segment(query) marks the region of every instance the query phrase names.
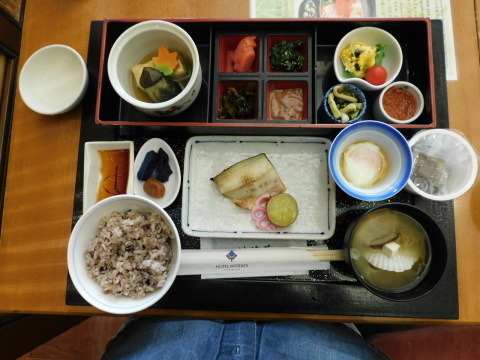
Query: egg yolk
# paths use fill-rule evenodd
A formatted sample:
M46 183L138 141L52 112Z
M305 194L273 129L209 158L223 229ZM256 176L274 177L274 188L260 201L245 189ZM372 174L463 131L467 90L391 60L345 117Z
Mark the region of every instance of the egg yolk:
M385 156L380 146L368 141L354 143L348 146L343 153L341 161L341 169L344 176L352 185L364 188L372 187L381 181L386 175L388 166Z

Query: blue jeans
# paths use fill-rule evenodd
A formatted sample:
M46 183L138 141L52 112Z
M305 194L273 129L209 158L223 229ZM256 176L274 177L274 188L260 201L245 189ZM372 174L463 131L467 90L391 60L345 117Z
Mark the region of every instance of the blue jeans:
M385 355L368 343L365 339L343 324L337 324L293 321L271 322L230 322L199 320L167 320L156 318L141 318L131 322L120 331L107 348L103 359L143 359L205 360L216 359L250 360L335 359L389 359Z

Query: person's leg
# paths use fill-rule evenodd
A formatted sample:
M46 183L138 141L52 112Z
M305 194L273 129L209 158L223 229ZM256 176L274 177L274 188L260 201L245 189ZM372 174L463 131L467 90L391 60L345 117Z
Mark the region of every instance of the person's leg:
M305 322L277 322L259 323L246 321L242 322L219 322L203 320L164 320L160 318L142 318L127 325L110 344L103 359L163 359L240 360L248 359L257 360L326 359L388 359L358 334L342 324L336 324Z
M387 359L389 358L370 344L360 335L343 324L338 324L311 322L300 322L294 321L290 322L279 322L265 323L261 329L259 336L258 360L274 359L278 360L311 359L320 359L324 360L331 359L339 360L342 359L346 360L359 359L363 360L376 359Z
M252 322L230 322L199 320L164 320L160 318L141 318L126 325L110 343L103 357L104 360L113 359L172 359L179 360L184 359L193 360L197 359L206 360L212 359L225 360L246 360L255 359L256 353L256 324Z
M216 358L219 352L225 326L220 322L197 320L167 320L159 318L141 318L136 321L130 323L118 333L116 337L111 341L102 359L106 360L111 359L153 359L200 360Z

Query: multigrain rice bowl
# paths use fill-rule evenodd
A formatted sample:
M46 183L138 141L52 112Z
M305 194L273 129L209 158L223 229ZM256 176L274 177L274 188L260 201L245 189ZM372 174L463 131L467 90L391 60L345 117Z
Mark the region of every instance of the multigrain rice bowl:
M113 212L102 219L99 226L101 232L91 240L85 252L88 275L96 280L100 285L105 293L111 293L117 296L127 296L134 299L143 298L147 293L162 288L165 283L172 259L172 249L168 242L171 236L171 229L163 220L160 214L154 213L143 214L136 210L130 210L123 212Z
M116 195L96 203L84 213L76 223L69 240L67 256L69 275L78 293L90 304L106 312L117 314L129 314L143 310L153 305L163 297L172 285L179 269L181 250L179 235L175 225L165 210L151 200L136 195Z

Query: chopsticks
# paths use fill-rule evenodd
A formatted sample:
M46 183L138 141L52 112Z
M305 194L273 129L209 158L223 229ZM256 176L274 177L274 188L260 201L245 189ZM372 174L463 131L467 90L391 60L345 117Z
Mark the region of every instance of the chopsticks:
M344 261L345 259L345 253L343 249L337 250L328 250L324 249L326 250L307 250L308 252L314 256L317 260L322 261Z

